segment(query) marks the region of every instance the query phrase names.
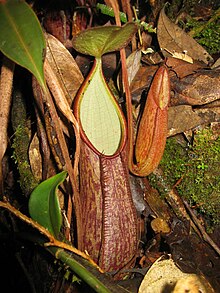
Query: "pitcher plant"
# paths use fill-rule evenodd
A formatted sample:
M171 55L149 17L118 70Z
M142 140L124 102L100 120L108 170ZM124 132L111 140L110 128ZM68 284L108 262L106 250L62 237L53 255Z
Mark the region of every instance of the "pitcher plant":
M166 67L160 67L155 76L151 86L141 120L139 125L135 147L133 155L133 145L127 145L128 139L127 124L124 113L109 88L102 71L102 55L117 50L127 45L138 28L135 23L128 23L123 26L110 26L93 28L83 31L74 37L73 46L78 52L95 57L93 67L81 87L74 101L73 110L80 127L81 141L81 150L79 163L80 200L81 220L83 231L78 235L79 249L87 251L103 270L110 272L116 272L121 269L133 266L136 258L138 243L138 237L137 216L131 193L129 181L129 167L131 172L138 176L147 176L156 168L160 161L165 147L167 132L167 112L169 100L169 79ZM127 151L129 146L131 150Z

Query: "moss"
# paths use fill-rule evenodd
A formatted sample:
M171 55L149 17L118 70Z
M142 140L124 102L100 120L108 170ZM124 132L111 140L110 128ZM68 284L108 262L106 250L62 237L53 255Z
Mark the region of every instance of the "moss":
M12 147L14 150L13 154L13 158L15 161L17 165L19 172L20 178L19 182L22 190L25 195L29 195L33 189L37 186L38 183L31 171L31 167L28 160L28 156L29 136L29 131L27 127L20 125L19 125L16 130L14 136Z
M26 116L26 106L25 101L21 92L16 90L13 94L13 100L11 120L12 126L14 131L12 149L13 147L13 156L12 156L16 163L18 168L19 174L19 183L22 191L26 196L30 195L31 191L35 188L38 183L36 179L33 175L29 161L28 152L30 140L30 120Z
M177 189L180 195L184 197L190 204L196 208L197 212L203 215L209 225L218 224L220 223L220 170L219 166L220 156L220 137L213 139L213 133L209 128L195 132L193 145L191 146L184 145L179 143L176 137L168 138L164 154L160 166L163 170L169 184L172 186L179 180L181 180L177 186ZM155 185L155 178L151 177L151 182Z
M209 53L210 54L215 54L219 52L220 44L220 16L218 16L213 18L213 21L209 21L208 23L203 21L198 22L197 20L191 19L187 22L186 27L186 28L191 30L191 33L197 42L205 48Z

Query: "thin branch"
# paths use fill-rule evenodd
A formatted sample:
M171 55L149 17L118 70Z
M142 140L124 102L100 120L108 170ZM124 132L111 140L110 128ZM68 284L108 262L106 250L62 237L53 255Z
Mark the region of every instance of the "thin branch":
M56 105L65 116L73 125L75 133L76 141L76 149L74 159L74 168L72 165L69 154L67 146L65 142L64 135L62 131L61 122L56 110L54 103L49 91L46 98L48 104L51 117L54 122L54 126L57 134L57 138L59 142L65 161L66 165L66 169L69 175L70 181L73 191L73 199L76 215L77 225L78 241L79 249L81 246L81 234L82 230L81 209L79 195L79 190L77 178L78 172L78 166L80 150L80 136L79 127L78 123L75 118L66 99L65 95L58 81L56 76L47 60L45 60L44 68L45 76L48 85L53 95ZM67 216L68 222L71 223L72 211L72 206L70 201L68 205Z
M176 215L177 217L182 219L185 218L190 221L190 223L195 232L201 237L200 231L199 230L194 223L190 218L185 207L182 199L179 195L175 187L171 187L167 181L166 177L163 172L161 168L157 167L153 173L156 177L158 186L159 186L164 190L167 203L171 206L173 211Z
M72 252L82 257L87 260L95 267L101 272L103 273L103 270L93 261L89 255L85 253L66 243L60 241L54 238L54 237L49 231L39 224L30 218L23 214L9 203L0 201L0 207L6 208L8 210L20 219L31 226L39 231L42 235L46 236L49 240L49 242L44 243L44 247L53 246L59 247Z
M63 90L55 73L54 72L47 59L46 58L44 65L45 77L48 85L51 91L56 102L57 107L58 107L65 117L72 123L74 130L76 138L76 148L74 162L74 177L77 177L78 173L78 166L80 150L80 134L78 122L73 114L71 109L67 101L67 99Z
M134 137L133 130L133 125L132 104L132 100L130 88L129 86L128 75L127 67L126 62L126 55L125 48L122 48L120 51L121 64L122 68L122 81L123 87L125 94L126 99L127 121L127 126L128 146L128 165L130 170L134 169L133 157L134 153L133 152L134 150L133 145L134 147L134 142L133 135ZM114 12L116 23L119 26L121 26L121 22L119 13L119 9L117 6L117 8L112 5ZM107 5L108 5L108 1L105 1Z
M220 249L216 244L206 232L204 228L200 223L196 216L193 212L186 200L183 200L184 203L194 223L200 231L201 235L205 242L206 242L215 250L218 255L220 255Z
M4 189L3 186L3 177L2 162L8 143L8 127L9 115L11 103L12 89L14 70L15 63L6 57L3 57L3 62L1 70L0 83L0 126L1 124L0 133L0 140L1 144L0 151L0 191L2 194Z

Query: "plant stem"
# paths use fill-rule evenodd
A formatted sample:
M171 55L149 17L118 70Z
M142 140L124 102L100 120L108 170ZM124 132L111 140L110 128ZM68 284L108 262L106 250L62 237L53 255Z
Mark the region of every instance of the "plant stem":
M46 246L47 242L44 236L46 236L52 243L54 238L46 229L23 214L7 202L0 201L0 207L5 208L20 219L31 226L39 231L43 236L36 235L35 233L31 234L27 233L23 234L22 238L29 240L42 246L65 265L66 265L70 268L72 272L76 274L86 283L98 293L126 293L130 292L116 284L109 278L105 274L101 273L98 269L82 257L72 253L71 254L62 248L56 246L56 241L54 242L54 246ZM23 233L19 233L20 237ZM66 243L63 243L65 247Z
M55 247L51 247L47 249L52 253L52 254L56 256L56 258L66 265L70 267L70 269L74 272L85 282L98 293L110 293L111 291L100 281L93 275L83 266L79 263L68 253L62 249L58 249Z
M101 13L112 17L115 17L115 14L113 8L106 5L105 4L97 3L96 6L97 9L100 10ZM152 25L149 24L145 22L138 19L136 19L135 22L141 26L142 26L144 30L146 30L151 33L156 33L156 28L153 28ZM120 21L123 23L127 23L128 21L126 14L123 12L119 12Z

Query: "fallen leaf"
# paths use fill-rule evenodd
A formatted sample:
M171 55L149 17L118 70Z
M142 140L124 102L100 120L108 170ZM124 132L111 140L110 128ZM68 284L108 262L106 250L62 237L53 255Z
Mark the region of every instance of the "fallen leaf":
M139 102L140 99L142 94L143 90L148 90L156 71L158 68L157 64L156 66L152 66L140 67L138 71L132 80L131 84L130 85L130 89L132 96L132 100L135 101Z
M193 128L201 124L202 120L198 115L194 113L191 106L187 105L178 105L180 106L169 107L168 112L168 136L170 136L174 135L178 133L185 132L185 131Z
M220 70L200 70L193 74L189 75L185 77L180 80L176 78L171 79L171 87L173 91L174 95L171 99L171 105L183 104L196 105L202 105L210 103L216 100L220 99Z
M166 54L165 50L172 53L171 55L175 53L184 53L184 52L194 60L198 60L203 62L208 65L213 59L205 49L201 46L190 36L186 32L176 25L167 17L163 8L160 13L157 28L157 36L160 47L165 55Z
M37 134L35 133L30 144L29 151L29 157L31 169L36 179L40 180L42 179L42 158L40 150L39 140Z
M151 227L155 233L170 233L171 230L169 225L167 221L165 219L157 217L158 218L154 218L151 222Z
M190 105L181 105L177 106L169 107L168 112L168 136L172 136L179 133L185 132L191 129L198 127L199 125L203 125L208 124L214 122L220 122L220 109L219 107L207 108L197 108L193 109Z
M176 75L181 79L189 75L194 73L199 69L200 69L204 67L203 64L200 63L196 61L192 64L189 63L183 60L177 59L172 57L168 57L165 62L167 66L171 69L170 74L170 79L172 76L172 71L174 76Z
M207 108L198 108L194 110L197 115L202 118L203 122L203 124L207 124L215 122L220 122L220 107L218 106L219 107Z
M220 67L220 58L218 58L211 67L211 69L218 68Z
M203 292L201 293L210 292L214 292L211 287L209 283L203 276L199 276L195 274L188 274L183 272L177 267L172 259L164 259L164 255L154 262L154 263L148 271L143 280L140 286L138 293L156 293L165 292L164 289L167 292ZM176 286L180 287L180 282L182 286L182 291L175 291ZM196 291L192 291L196 289L194 288L198 289ZM209 289L210 291L206 291ZM178 281L181 280L181 282Z
M51 67L59 80L61 86L65 93L66 97L69 97L70 101L72 101L76 94L84 79L80 70L77 64L72 56L62 43L58 39L51 35L47 33L45 36L47 43L46 59L47 59Z
M126 63L127 63L128 77L129 84L131 84L131 83L139 69L141 65L141 54L142 56L141 50L137 50L133 52L128 56Z

